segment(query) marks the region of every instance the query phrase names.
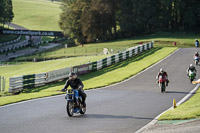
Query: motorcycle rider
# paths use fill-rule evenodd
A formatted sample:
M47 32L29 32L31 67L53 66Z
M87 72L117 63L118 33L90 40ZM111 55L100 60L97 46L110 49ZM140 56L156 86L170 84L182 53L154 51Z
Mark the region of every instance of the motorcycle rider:
M197 71L195 67L191 64L190 65L187 70L187 76L189 76L189 71L194 72L195 77L196 77L196 73Z
M69 74L69 79L67 80L65 85L63 89L61 90L63 91L67 91L67 89L69 86L73 89L78 89L80 96L82 96L83 102L83 106L86 107L86 102L85 104L86 96L87 96L83 89L84 86L81 80L77 77L76 73L72 72Z
M198 39L195 39L195 47L199 47L199 43Z
M199 53L197 51L194 55L194 60L195 58L196 56L199 60Z
M194 55L194 57L199 57L199 53L197 51Z
M159 78L161 75L161 77L166 79L166 86L168 86L169 80L168 81L168 76L167 72L165 72L161 67L160 71L156 77L157 81L157 84L159 82Z

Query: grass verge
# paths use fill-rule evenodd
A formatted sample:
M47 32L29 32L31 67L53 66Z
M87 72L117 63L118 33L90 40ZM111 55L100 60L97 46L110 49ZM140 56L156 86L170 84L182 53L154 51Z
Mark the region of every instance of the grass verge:
M32 74L41 73L55 70L64 68L78 65L83 64L90 62L99 60L111 55L102 55L100 56L92 56L78 57L62 59L45 61L41 62L24 62L23 64L15 65L8 65L0 66L0 75L5 77L6 79L6 90L8 93L9 83L9 78L12 77L25 75Z
M14 23L22 26L29 29L34 30L54 30L56 31L60 30L59 26L58 25L59 15L61 11L60 7L60 3L56 2L52 2L48 0L13 0L13 8L15 16L13 22Z
M193 96L187 101L179 106L175 109L170 110L163 114L159 119L160 120L178 120L193 119L200 118L200 87L195 94L194 96Z
M89 89L106 86L117 82L122 81L136 74L141 71L157 62L167 56L171 53L177 49L178 48L172 47L158 48L158 47L153 49L134 57L127 60L121 63L116 64L104 69L85 75L84 75L80 77L83 81L85 88L83 89ZM55 95L62 94L64 94L58 90L60 90L64 87L65 81L57 83L51 84L41 87L36 88L31 90L24 90L24 92L18 95L8 96L4 96L0 97L0 105L4 105L21 101L37 98Z

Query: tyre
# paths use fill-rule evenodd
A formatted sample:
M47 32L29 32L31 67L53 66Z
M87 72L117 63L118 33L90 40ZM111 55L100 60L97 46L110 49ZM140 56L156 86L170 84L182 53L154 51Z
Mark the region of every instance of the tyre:
M198 61L196 60L195 59L195 64L198 65Z
M190 77L190 80L191 84L194 79L194 77Z
M86 110L86 107L83 107L83 105L81 105L80 114L85 114Z
M163 93L165 90L165 83L162 83L161 86L161 92Z
M72 117L74 113L74 107L73 102L69 101L67 103L66 109L69 117Z

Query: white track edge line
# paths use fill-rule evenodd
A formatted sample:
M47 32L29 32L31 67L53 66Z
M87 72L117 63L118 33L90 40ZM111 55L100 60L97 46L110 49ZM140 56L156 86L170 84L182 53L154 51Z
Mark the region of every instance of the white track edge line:
M174 106L171 107L165 111L160 114L150 122L148 124L141 128L137 131L134 133L141 133L148 129L152 126L157 122L159 117L166 112L174 108L172 107ZM197 92L198 87L199 89L200 84L197 84L197 85L194 89L189 92L191 93L189 93L177 103L177 106L181 105L181 104L187 100L196 90Z
M159 61L147 68L135 75L125 80L111 85L103 87L93 89L87 90L84 91L92 91L100 89L102 89L118 85L128 81L143 73L148 70L160 63L164 60L168 58L178 51L180 50L180 48L178 49L170 54L171 55L166 56L166 57ZM28 102L39 100L43 99L47 99L57 97L59 97L66 94L60 94L62 95L50 96L41 98L33 99L28 100L19 102L6 105L0 106L0 108L3 108L15 105L22 104Z

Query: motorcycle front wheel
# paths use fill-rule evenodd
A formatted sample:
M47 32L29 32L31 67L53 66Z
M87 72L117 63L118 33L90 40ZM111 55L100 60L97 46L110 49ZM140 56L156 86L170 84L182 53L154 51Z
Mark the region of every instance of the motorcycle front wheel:
M164 92L166 87L164 82L163 84L162 82L161 87L161 92L163 93Z
M190 77L190 80L191 84L193 80L194 82L194 77Z
M72 117L74 113L74 107L73 102L69 101L67 103L66 109L69 117Z
M195 65L198 65L198 61L196 59L195 61Z

